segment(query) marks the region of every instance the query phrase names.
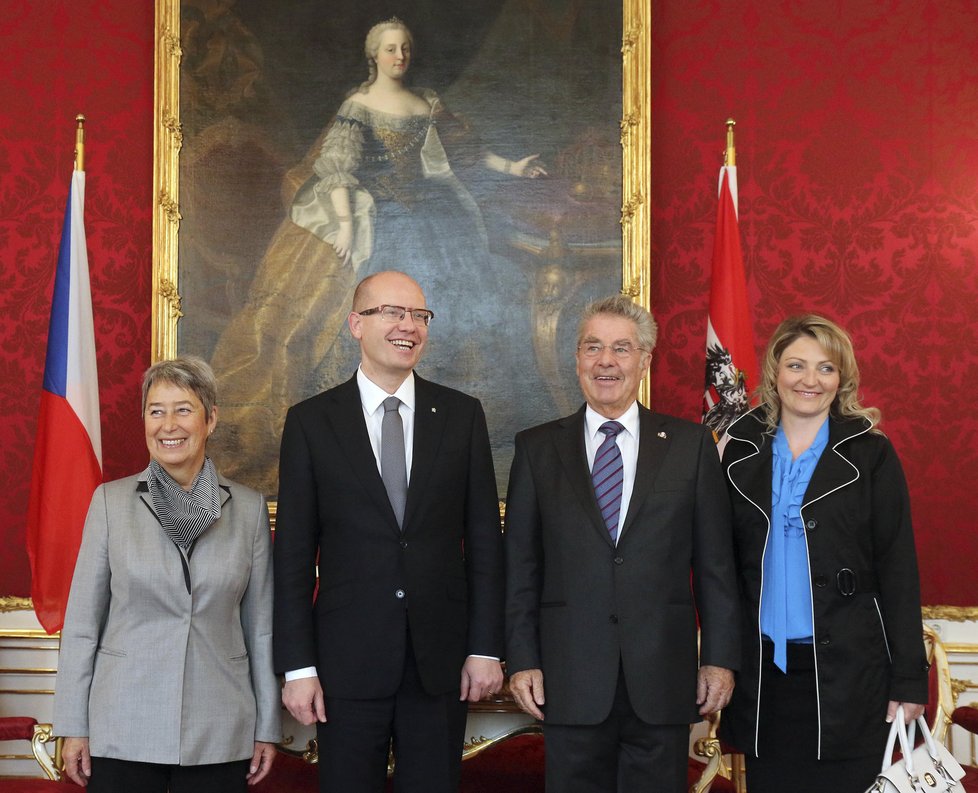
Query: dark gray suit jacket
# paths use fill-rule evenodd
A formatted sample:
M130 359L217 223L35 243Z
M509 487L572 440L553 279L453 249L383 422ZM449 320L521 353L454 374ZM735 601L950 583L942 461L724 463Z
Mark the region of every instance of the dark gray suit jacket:
M402 677L408 627L420 677L430 695L458 691L461 669L468 654L501 657L503 648L503 557L497 494L484 412L477 399L416 377L416 403L413 458L403 529L399 529L370 446L356 378L292 407L287 415L281 447L280 486L274 554L275 569L274 652L276 669L282 672L315 665L327 695L346 698L380 698L395 694ZM313 603L317 554L320 578L318 596Z
M518 433L508 492L505 541L507 568L507 672L536 668L543 669L547 723L595 724L609 716L621 663L632 705L639 717L652 725L696 722L697 615L702 629L701 663L738 669L740 654L729 504L716 447L708 428L640 408L639 454L633 491L617 548L612 542L597 507L586 458L584 407L577 414Z

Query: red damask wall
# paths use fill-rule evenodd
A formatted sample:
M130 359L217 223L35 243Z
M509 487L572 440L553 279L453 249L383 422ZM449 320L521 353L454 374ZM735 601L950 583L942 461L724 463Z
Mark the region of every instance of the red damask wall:
M973 570L978 553L977 420L972 393L978 373L978 130L978 3L964 1L814 2L654 0L653 7L653 212L652 291L662 335L654 364L653 401L661 409L698 417L717 174L724 143L724 120L730 115L737 120L740 219L759 353L774 326L788 314L814 309L838 320L852 332L860 359L866 401L883 409L885 429L902 457L911 489L925 603L967 605L978 602Z
M852 330L861 355L867 401L880 406L911 483L926 602L970 605L978 601L971 573L978 550L971 519L978 509L976 424L969 391L978 373L978 274L978 0L815 2L655 0L653 14L653 301L662 329L652 393L657 408L695 418L700 408L706 309L716 185L726 116L737 118L742 231L759 346L784 315L809 308L829 314ZM5 494L0 503L0 595L29 593L29 577L23 545L24 520L54 264L71 165L73 117L79 111L89 115L87 227L96 316L106 476L117 477L135 470L146 461L138 412L138 377L149 359L151 241L153 2L145 0L7 0L0 21L5 69L0 87L0 475Z
M81 111L88 117L86 220L96 331L105 473L109 479L130 473L146 463L139 416L139 378L150 357L151 209L154 9L152 0L5 0L0 15L0 46L4 52L0 88L0 420L0 538L0 595L28 596L30 584L24 541L25 517L55 265L73 159L74 116Z

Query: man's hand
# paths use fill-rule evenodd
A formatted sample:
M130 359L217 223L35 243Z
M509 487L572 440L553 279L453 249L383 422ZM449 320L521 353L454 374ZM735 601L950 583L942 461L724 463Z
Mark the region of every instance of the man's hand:
M282 693L282 702L293 717L303 725L310 725L318 721L323 722L327 721L323 692L318 677L300 678L285 682Z
M731 670L717 666L705 665L699 669L697 683L697 698L696 703L700 705L699 714L705 716L717 712L727 705L730 700L734 687L734 676Z
M504 678L500 662L494 659L469 656L465 662L461 674L460 701L476 702L500 691Z
M540 708L545 704L543 677L542 669L531 669L517 672L510 677L510 689L518 706L525 712L539 720L544 720L544 715Z
M85 737L65 737L62 749L62 756L65 774L78 786L86 787L91 776L91 759L89 747L89 739Z

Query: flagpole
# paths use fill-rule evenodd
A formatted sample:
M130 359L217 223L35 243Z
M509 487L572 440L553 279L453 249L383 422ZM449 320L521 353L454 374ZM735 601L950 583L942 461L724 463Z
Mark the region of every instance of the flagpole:
M727 129L726 138L726 147L724 161L724 165L728 167L736 167L736 152L734 142L734 128L737 122L732 118L728 118L726 122Z
M84 125L86 120L84 114L78 114L75 119L76 125L74 170L81 171L85 171L84 159L85 137Z

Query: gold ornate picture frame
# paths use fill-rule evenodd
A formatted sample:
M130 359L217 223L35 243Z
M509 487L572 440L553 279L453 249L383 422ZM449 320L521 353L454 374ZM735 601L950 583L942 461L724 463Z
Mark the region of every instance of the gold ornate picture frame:
M524 427L568 413L580 403L571 357L577 309L583 301L618 289L649 306L650 82L650 3L645 0L621 0L620 65L607 58L608 74L582 72L586 82L621 84L620 117L609 113L560 147L554 145L542 158L551 175L532 186L493 182L483 210L490 248L523 275L530 288L512 291L509 282L483 306L475 286L461 301L473 315L486 309L500 325L511 325L514 313L528 326L526 335L515 331L471 370L469 381L445 383L476 392L486 405L502 492L508 468L505 445L512 440L512 426L500 429L502 412L542 393L540 415L520 416ZM237 278L226 277L235 257L226 253L243 239L214 220L200 222L203 206L223 223L228 216L225 183L210 190L205 176L221 166L246 203L253 187L258 195L269 195L269 185L286 184L302 150L308 159L316 152L307 130L301 146L284 154L254 130L264 114L281 113L289 97L273 93L262 99L259 78L277 68L254 26L235 7L223 3L224 19L211 19L217 5L199 0L156 0L153 262L153 361L188 352L212 359L210 353L228 344L220 335L235 313L216 303L231 302L237 310L254 297L261 267L270 259L274 238L256 268ZM476 38L486 55L464 53L475 65L441 84L448 85L446 106L478 113L488 98L497 107L522 99L524 73L540 73L557 86L572 57L547 64L536 43L529 50L533 63L508 63L511 90L474 97L464 86L483 86L486 64L499 66L499 50L489 54L491 42L507 30L535 29L561 47L581 47L571 39L585 29L580 14L608 13L585 0L551 3L511 0L491 5L494 16ZM269 472L278 464L276 422L285 417L281 407L258 414L259 405L242 405L219 386L222 432L239 444L215 457L221 472L274 496ZM498 405L477 390L479 374L506 383L505 373L518 371L529 350L538 371L539 385L500 397ZM445 310L445 300L436 304L423 281L436 317L432 330L433 341L466 333L464 312ZM540 106L537 130L571 128L554 109ZM351 19L349 30L360 60L365 24ZM413 28L419 53L432 49L433 34ZM236 459L255 457L261 469L234 470ZM297 13L295 35L304 37L303 52L310 34ZM287 296L277 296L288 310L288 272L278 280ZM240 328L254 325L238 316L233 342L240 345ZM319 382L336 385L336 372L318 373ZM235 102L252 110L247 114L226 109ZM341 73L340 57L322 59ZM257 157L228 156L228 152L257 152ZM274 369L272 382L292 381ZM288 206L275 207L283 221L288 219ZM238 214L250 213L253 203L238 206ZM562 189L556 202L544 191ZM336 113L335 105L323 113L324 122ZM310 0L290 0L300 11ZM297 344L288 355L301 357L303 349ZM509 158L537 152L527 147ZM447 361L465 357L451 349ZM346 78L336 78L346 89L354 85ZM248 433L259 425L261 441ZM339 3L329 6L338 14L345 6ZM225 373L215 364L220 386Z

